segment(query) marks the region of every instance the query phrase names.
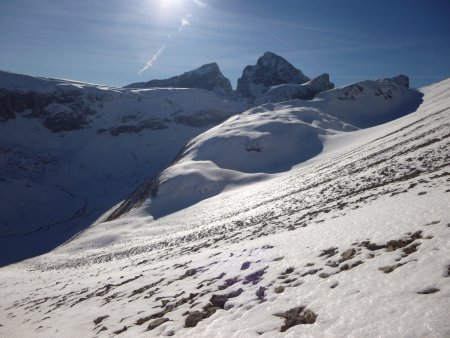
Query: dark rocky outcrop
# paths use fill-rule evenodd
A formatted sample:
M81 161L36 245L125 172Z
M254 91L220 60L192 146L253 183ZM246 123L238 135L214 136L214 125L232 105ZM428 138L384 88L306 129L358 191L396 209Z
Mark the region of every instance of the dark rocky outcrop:
M88 116L95 113L84 99L84 95L82 91L74 90L67 91L59 90L49 93L26 92L2 89L0 89L0 122L5 122L16 117L19 113L24 117L41 119L43 125L47 128L54 132L68 131L80 129L88 124Z
M258 59L257 64L253 66L249 65L244 68L242 75L238 80L237 89L237 93L241 96L248 98L255 98L261 95L270 87L285 84L302 84L311 80L300 71L283 58L271 52L266 52L263 56Z
M170 87L177 88L197 88L223 93L230 94L232 91L231 83L221 72L217 63L209 63L211 64L206 64L196 69L168 79L158 80L153 80L146 82L135 83L125 86L125 88L151 88L155 87L166 88Z

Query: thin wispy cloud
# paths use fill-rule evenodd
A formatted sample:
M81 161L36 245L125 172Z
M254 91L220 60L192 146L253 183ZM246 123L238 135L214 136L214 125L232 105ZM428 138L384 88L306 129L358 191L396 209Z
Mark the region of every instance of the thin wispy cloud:
M166 43L162 44L155 54L153 54L151 58L147 61L146 65L138 72L139 75L146 70L152 67L153 65L158 59L164 51L166 47Z
M193 0L194 4L198 6L199 7L204 8L208 7L207 6L206 2L199 0Z
M189 22L188 17L192 17L189 15L185 17L182 17L180 21L180 25L178 31L179 32L181 32L185 26L189 26L190 24L190 20Z

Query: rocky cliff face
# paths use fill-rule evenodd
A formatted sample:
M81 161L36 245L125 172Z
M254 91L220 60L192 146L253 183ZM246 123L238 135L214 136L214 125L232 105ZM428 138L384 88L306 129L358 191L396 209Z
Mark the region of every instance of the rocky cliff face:
M196 69L168 79L160 80L153 80L146 82L135 83L125 86L125 88L151 88L156 87L165 88L169 87L176 88L197 88L223 93L230 94L232 91L231 83L221 72L217 63L209 63L211 64L206 64Z
M45 127L55 132L76 130L85 127L89 122L89 117L96 112L89 106L90 99L92 102L96 99L90 96L86 99L84 94L81 90L57 91L50 93L25 92L11 91L0 88L0 122L5 122L10 119L14 119L20 112L23 117L39 119Z
M266 52L263 56L259 58L256 65L252 66L248 66L244 68L242 75L238 80L237 89L237 93L242 96L248 98L256 98L265 92L269 87L285 84L302 84L311 80L300 71L283 58L271 52Z

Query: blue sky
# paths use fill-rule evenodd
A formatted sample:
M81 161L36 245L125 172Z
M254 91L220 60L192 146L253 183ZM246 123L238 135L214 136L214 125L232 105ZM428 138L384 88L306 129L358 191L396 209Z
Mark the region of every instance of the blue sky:
M125 0L0 0L0 69L33 75L71 79L120 86L135 82L177 75L206 63L217 62L234 87L245 66L256 63L257 58L266 51L272 51L284 57L311 78L327 71L337 86L362 80L391 76L402 73L410 76L412 85L417 87L450 77L450 0L379 0L375 1L353 0L308 1L304 0ZM151 66L142 70L152 58Z

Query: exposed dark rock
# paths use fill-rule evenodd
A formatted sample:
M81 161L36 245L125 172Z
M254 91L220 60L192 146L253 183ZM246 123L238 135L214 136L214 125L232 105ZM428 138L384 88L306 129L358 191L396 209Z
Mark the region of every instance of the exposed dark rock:
M250 282L254 284L254 285L258 283L261 279L261 276L265 273L265 269L261 269L261 270L256 271L246 276L245 275L245 279L244 284L250 283Z
M285 287L283 286L277 286L274 290L275 293L283 293L285 291Z
M338 282L334 282L334 283L330 285L330 288L334 289L335 288L340 284Z
M387 252L388 251L394 251L400 248L402 248L408 245L417 239L423 238L422 237L422 231L418 231L403 239L395 240L391 240L386 243Z
M227 294L217 295L216 294L212 296L210 300L211 304L215 306L223 309L225 304L228 300L228 299L238 297L244 290L241 288L240 288L236 290L228 293Z
M402 252L403 252L402 256L405 257L417 251L417 248L422 244L420 243L413 243L408 246L403 248Z
M9 91L5 89L0 89L0 122L4 122L15 117L20 114L25 117L32 118L39 118L44 126L54 132L69 131L80 129L89 124L88 117L96 113L89 106L89 104L81 90L58 90L51 93L22 92L18 91Z
M97 330L97 334L98 334L103 331L106 331L107 329L107 327L106 326L102 326L98 332Z
M219 290L223 290L233 285L239 281L240 281L239 276L235 276L235 277L227 279L223 282L226 282L218 287Z
M185 273L179 278L181 279L185 279L183 278L194 276L196 274L197 270L196 268L192 268L194 269L189 269L185 271Z
M116 335L117 335L122 333L126 331L128 328L129 327L125 326L121 329L117 330L112 333Z
M326 256L324 257L329 258L333 256L338 253L338 248L336 247L332 247L324 250L322 250L322 252L319 256L319 257Z
M204 318L208 318L209 317L216 312L220 308L210 303L209 303L203 307L203 314Z
M202 312L198 311L195 311L188 314L185 320L185 327L195 327L204 317Z
M246 66L243 71L242 76L238 79L237 92L241 96L249 98L256 98L266 91L270 87L288 83L297 84L302 84L309 81L309 78L283 58L271 52L267 52L259 58L255 66Z
M245 262L241 265L240 271L241 270L245 270L249 268L251 264L252 263L247 261Z
M397 263L397 264L389 266L384 266L379 268L379 270L383 271L385 273L390 273L399 267L407 263Z
M329 274L324 272L323 272L318 275L320 278L324 278L324 279L329 277Z
M158 87L165 88L169 87L176 88L196 88L230 94L232 91L231 83L221 72L217 63L209 63L211 64L206 64L196 69L168 79L160 80L152 80L147 82L135 83L125 86L125 88L147 88Z
M164 323L170 320L169 319L164 317L163 317L161 318L156 319L149 323L147 330L152 330Z
M301 324L314 324L318 315L303 306L293 308L283 313L278 313L274 315L285 319L285 322L280 331L283 332L287 331L291 327Z
M255 293L255 294L259 299L263 299L265 295L266 288L262 286L260 286Z
M429 294L436 293L440 291L440 289L433 287L429 287L417 292L417 294Z
M304 277L308 275L313 275L320 271L321 270L323 269L319 268L317 269L313 269L309 270L299 276Z
M286 269L282 274L282 275L286 275L292 273L294 270L294 268L290 267Z
M351 259L356 253L356 250L352 248L347 250L342 253L341 254L342 259L345 260Z
M94 324L97 325L103 321L105 319L109 317L109 315L103 315L105 316L101 316L97 318L94 320Z
M409 77L405 75L398 75L393 77L394 82L407 88L409 88Z

